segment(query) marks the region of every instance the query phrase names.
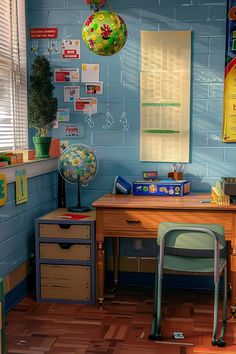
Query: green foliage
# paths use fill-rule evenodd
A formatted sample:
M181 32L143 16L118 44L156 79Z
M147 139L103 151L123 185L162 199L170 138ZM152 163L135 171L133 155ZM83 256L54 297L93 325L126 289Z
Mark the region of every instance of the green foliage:
M38 130L37 136L47 136L48 128L51 122L56 119L57 105L57 99L53 97L54 86L52 83L52 74L50 64L47 58L43 56L36 56L32 65L32 72L30 78L30 86L28 107L29 121L29 126Z

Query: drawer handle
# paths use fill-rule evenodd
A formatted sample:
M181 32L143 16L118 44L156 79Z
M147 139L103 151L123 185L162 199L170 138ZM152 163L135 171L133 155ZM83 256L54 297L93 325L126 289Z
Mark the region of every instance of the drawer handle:
M61 229L68 229L72 226L70 224L58 224Z
M63 249L70 249L73 244L69 243L59 243L60 248Z
M140 224L143 223L139 220L126 220L127 223L132 224Z

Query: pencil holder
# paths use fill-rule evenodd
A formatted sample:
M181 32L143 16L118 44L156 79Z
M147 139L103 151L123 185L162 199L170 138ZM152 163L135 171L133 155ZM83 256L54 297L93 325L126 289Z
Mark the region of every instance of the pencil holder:
M173 172L173 179L176 180L183 180L183 173L181 172Z
M183 172L179 172L175 171L176 172L170 172L168 173L168 177L170 177L174 179L175 180L183 180Z

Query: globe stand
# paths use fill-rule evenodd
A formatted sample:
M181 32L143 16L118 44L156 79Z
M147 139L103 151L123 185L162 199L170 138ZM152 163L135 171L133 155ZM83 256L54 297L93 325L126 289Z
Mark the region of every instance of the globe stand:
M69 211L72 212L82 212L89 211L92 209L88 206L82 206L81 203L80 185L80 175L78 174L77 184L78 188L77 205L78 206L73 206L68 208Z

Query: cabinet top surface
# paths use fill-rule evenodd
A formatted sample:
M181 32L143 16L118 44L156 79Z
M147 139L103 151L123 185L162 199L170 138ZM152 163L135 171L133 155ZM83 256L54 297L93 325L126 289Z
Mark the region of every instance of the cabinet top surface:
M101 197L92 203L93 206L97 208L120 208L124 209L128 208L141 209L185 209L216 210L220 211L223 210L236 211L236 205L230 204L229 206L219 205L214 203L210 194L190 194L183 196L150 196L118 195L106 194Z
M96 212L95 210L86 212L70 212L66 209L62 208L60 208L40 217L40 221L58 221L62 222L66 221L67 222L75 222L77 223L87 221L91 222L96 220ZM87 216L80 219L79 220L79 216ZM69 214L66 217L65 214ZM78 216L78 219L76 219L76 216Z

